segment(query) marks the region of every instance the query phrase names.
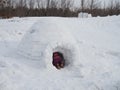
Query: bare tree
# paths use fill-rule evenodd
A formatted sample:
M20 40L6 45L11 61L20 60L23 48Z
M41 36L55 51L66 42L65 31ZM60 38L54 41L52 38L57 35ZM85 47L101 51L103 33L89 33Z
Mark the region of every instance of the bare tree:
M14 8L14 3L16 3L12 0L8 0L7 4L8 2L8 7L13 8Z
M30 0L28 5L29 5L30 10L31 9L34 9L35 4L34 0Z
M114 8L114 10L116 15L120 14L120 1L115 1Z
M26 9L27 7L26 0L19 0L16 4L16 15L21 17L26 15Z
M36 0L38 10L39 8L40 10L41 4L40 6L41 1L40 0Z
M115 5L113 0L111 0L109 4L108 5L107 10L109 15L113 15L114 11L114 6L115 8L114 4Z
M73 0L66 0L66 8L72 8L74 3Z
M60 8L65 9L66 7L66 0L60 0Z
M6 12L7 18L8 18L12 17L12 13L13 5L13 0L7 0L7 5Z
M50 0L46 0L46 8L49 8L50 6Z
M2 4L3 0L0 0L0 10L3 6L3 2Z
M85 0L81 0L81 11L83 12L85 8Z
M54 0L51 0L50 3L49 7L52 8L57 8L57 6L58 2Z
M0 8L3 8L7 6L7 0L0 0Z
M102 16L105 16L107 12L106 11L106 4L104 0L103 7L101 9Z
M93 11L91 10L96 9L100 7L101 6L101 2L98 0L90 0L88 5L89 5L90 10Z
M27 5L26 0L20 0L16 3L16 7L19 8L27 7Z
M67 8L71 8L72 7L74 3L73 4L73 0L60 0L60 8L64 9Z
M109 9L111 9L111 11L114 7L114 2L115 1L111 0L109 4Z

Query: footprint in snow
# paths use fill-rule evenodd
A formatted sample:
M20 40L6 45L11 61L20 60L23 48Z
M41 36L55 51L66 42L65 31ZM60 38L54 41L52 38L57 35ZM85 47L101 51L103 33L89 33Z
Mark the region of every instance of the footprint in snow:
M0 68L4 68L8 66L7 65L5 62L1 61L0 62Z
M107 52L106 53L106 54L116 57L120 59L120 52L113 51L109 51Z

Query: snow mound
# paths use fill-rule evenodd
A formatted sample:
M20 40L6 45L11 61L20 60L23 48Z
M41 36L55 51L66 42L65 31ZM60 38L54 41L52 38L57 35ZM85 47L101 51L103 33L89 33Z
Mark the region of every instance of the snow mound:
M52 68L52 56L53 52L58 51L62 53L66 61L66 65L69 66L78 64L79 60L79 48L75 40L70 32L68 27L66 27L62 20L57 21L57 23L55 21L59 19L52 18L50 18L43 21L37 21L26 34L23 38L18 48L18 53L30 59L35 60L39 60L45 62L45 65Z
M79 13L78 14L78 18L91 18L93 16L90 14L81 12Z

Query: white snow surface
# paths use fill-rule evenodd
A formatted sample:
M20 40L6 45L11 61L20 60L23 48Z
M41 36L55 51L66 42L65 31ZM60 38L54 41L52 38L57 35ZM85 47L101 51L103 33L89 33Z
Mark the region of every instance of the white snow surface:
M50 17L33 17L19 18L17 17L9 19L0 19L0 90L120 90L120 32L120 16L112 16L108 17L84 18L72 18ZM58 51L62 52L66 60L67 64L65 68L58 70L52 65L52 54L54 51Z

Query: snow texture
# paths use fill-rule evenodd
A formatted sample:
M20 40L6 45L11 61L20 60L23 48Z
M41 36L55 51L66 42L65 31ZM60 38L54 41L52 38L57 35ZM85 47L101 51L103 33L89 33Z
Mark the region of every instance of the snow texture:
M120 32L120 16L111 16L113 17L108 16L108 17L79 18L71 18L49 17L32 17L20 18L16 17L9 19L0 19L0 90L120 90ZM67 62L67 66L65 68L58 70L52 65L52 54L54 51L58 51L62 52Z

